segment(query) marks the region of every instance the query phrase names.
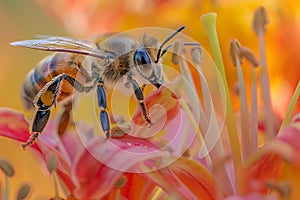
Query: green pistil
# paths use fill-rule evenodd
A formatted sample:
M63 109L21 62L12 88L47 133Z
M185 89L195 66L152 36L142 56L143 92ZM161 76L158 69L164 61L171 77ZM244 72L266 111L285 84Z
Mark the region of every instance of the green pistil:
M216 22L217 14L215 13L208 13L203 15L202 15L200 19L204 26L208 34L208 38L210 43L211 48L214 61L218 68L224 80L227 81L226 78L225 72L224 65L220 48L219 43L216 27Z
M233 109L228 85L223 62L220 48L216 29L216 19L217 15L214 13L207 13L209 14L202 15L201 20L205 28L208 35L209 40L212 51L214 61L221 75L223 83L225 89L226 99L226 123L229 135L230 143L232 151L234 165L235 171L235 177L237 181L238 179L238 170L241 165L241 155L240 144L239 144L237 131L235 118Z

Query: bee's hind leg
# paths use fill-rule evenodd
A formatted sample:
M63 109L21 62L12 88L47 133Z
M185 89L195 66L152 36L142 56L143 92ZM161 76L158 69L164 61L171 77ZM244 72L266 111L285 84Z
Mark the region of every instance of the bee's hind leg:
M68 81L77 91L82 92L88 92L96 86L93 85L88 87L84 86L72 77L66 74L60 74L47 83L39 92L35 98L34 103L38 110L35 115L33 123L31 129L32 134L28 141L22 144L22 147L25 148L30 145L34 143L47 124L50 114L50 110L53 105L56 105L56 99L60 89L61 81L64 80ZM64 132L67 126L69 121L68 116L71 110L71 105L67 105L65 108L65 113L62 114L62 120L64 121L60 122L58 132L59 134Z
M35 115L31 130L32 135L30 137L27 142L23 143L22 146L24 149L35 142L39 135L43 130L47 123L50 115L50 109L55 103L58 92L61 82L63 78L63 74L54 78L43 87L39 92L35 98L34 103L34 104L37 108L37 111Z

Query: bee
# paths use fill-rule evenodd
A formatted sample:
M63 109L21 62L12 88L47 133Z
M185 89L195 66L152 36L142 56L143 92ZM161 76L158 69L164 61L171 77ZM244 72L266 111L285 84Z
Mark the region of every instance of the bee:
M106 89L109 88L121 79L125 79L133 90L136 98L142 110L145 121L151 126L152 122L145 107L143 92L137 81L142 79L158 88L163 84L163 75L160 59L171 45L164 47L173 37L186 27L182 26L174 32L159 45L158 41L155 37L144 35L141 42L127 35L113 34L106 34L98 36L92 41L78 40L62 37L51 37L40 39L19 41L11 43L11 45L24 47L39 50L56 52L38 63L36 67L30 71L23 85L22 96L26 108L31 109L35 107L36 111L34 117L31 127L31 135L27 142L22 144L23 148L35 142L47 124L50 114L50 109L58 103L64 105L64 110L58 128L59 135L64 132L67 126L70 114L71 104L70 97L74 95L74 90L87 93L96 88L97 92L97 100L100 113L100 120L102 129L108 139L110 136L110 123L107 110Z

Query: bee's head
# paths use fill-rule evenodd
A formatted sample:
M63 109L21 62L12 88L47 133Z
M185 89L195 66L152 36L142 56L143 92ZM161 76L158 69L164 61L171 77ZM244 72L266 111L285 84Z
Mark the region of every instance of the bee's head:
M147 80L156 87L159 88L163 83L162 69L160 64L157 64L153 62L147 49L148 48L142 47L141 47L137 49L134 54L134 60L136 67L137 70L140 75Z
M185 28L185 26L183 26L179 28L165 39L156 50L156 55L154 55L150 56L150 51L153 51L154 44L156 44L157 40L152 37L146 37L146 35L144 35L144 46L137 49L134 54L134 60L137 70L142 77L146 79L151 83L158 88L163 84L162 67L160 63L159 62L162 57L168 50L171 46L172 45L168 45L168 46L164 48L165 45L175 36ZM146 46L149 46L153 48L146 48Z

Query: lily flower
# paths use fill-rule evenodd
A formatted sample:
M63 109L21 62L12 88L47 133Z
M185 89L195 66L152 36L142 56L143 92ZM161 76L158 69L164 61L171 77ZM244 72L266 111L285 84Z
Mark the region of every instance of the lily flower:
M265 53L264 33L269 22L265 7L260 7L255 13L253 28L259 40L260 61L249 48L242 46L235 38L231 43L230 56L238 77L239 119L234 109L216 29L216 13L209 13L202 16L201 20L207 32L211 46L212 60L201 46L192 47L189 55L184 41L174 41L172 60L175 69L180 70L180 80L174 80L147 96L145 101L146 107L153 110L150 114L151 119L156 122L151 128L147 128L139 107L132 118L129 130L118 127L112 129L112 138L106 139L96 134L93 127L81 122L68 126L65 134L57 136L57 118L52 119L36 143L30 147L43 162L53 176L56 183L54 199L141 199L146 197L152 199L166 199L170 197L176 199L224 199L228 200L277 199L299 199L300 195L297 189L299 182L300 161L298 157L300 149L300 137L299 116L292 118L300 92L300 83L296 88L285 116L281 121L281 125L278 129L275 115L272 105L269 76ZM0 109L0 135L23 142L29 138L29 126L22 113L8 109ZM242 65L242 58L250 62L251 78L251 108L248 101ZM259 91L262 98L262 110L258 102ZM260 120L259 116L262 111L264 120ZM59 194L58 183L63 194Z

